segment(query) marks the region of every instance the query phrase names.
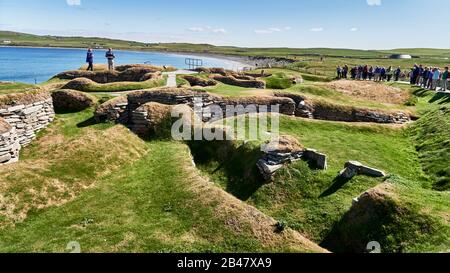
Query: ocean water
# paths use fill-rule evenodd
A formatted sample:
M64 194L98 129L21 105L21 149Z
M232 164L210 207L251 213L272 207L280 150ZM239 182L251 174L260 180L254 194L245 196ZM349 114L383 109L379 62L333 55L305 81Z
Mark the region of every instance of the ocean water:
M38 83L46 81L59 72L76 69L85 64L86 56L86 50L82 49L39 48L4 47L0 47L0 81L7 81L31 83ZM162 53L146 52L123 51L115 50L116 60L116 65L127 64L141 64L148 63L154 65L160 65L173 66L182 69L188 68L185 62L185 58L194 58L203 60L203 66L208 67L223 67L228 69L237 70L245 65L229 60L214 58ZM105 53L104 49L94 50L94 64L102 63L106 64Z

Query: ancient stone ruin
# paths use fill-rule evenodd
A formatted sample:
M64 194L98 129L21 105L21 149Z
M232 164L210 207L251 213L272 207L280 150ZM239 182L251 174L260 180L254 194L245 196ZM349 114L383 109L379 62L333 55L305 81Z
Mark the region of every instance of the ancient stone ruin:
M373 177L385 177L386 175L383 171L363 165L363 164L357 161L349 161L345 164L345 168L339 173L339 177L349 180L358 175L365 175Z
M335 121L352 122L364 122L390 124L403 124L411 121L411 117L409 114L399 111L389 111L369 109L365 109L356 107L332 104L326 102L316 101L312 102L305 97L298 94L283 92L276 92L274 95L278 97L285 97L290 98L294 101L296 106L295 111L295 115L299 117L314 119Z
M210 77L217 81L221 82L225 84L241 87L248 88L264 89L266 88L266 84L265 82L261 80L251 79L253 77L247 76L246 78L242 78L242 77L239 79L232 75L225 76L219 75L214 75Z
M90 71L80 70L68 71L57 74L54 78L68 80L73 80L79 78L85 78L97 83L102 84L116 82L138 82L145 81L151 79L158 79L162 77L161 72L164 68L147 65L126 65L124 66L117 66L115 71L109 71L105 70L99 71ZM70 89L75 89L73 88L67 88Z
M83 110L93 106L95 101L96 101L95 97L85 93L73 90L59 90L52 92L52 96L54 108L56 111L71 112L75 112Z
M327 155L319 153L316 150L303 148L297 140L291 136L283 135L277 140L268 142L264 147L264 156L257 162L257 166L261 174L266 181L272 181L277 171L286 165L301 160L309 161L313 167L323 170L327 169Z
M28 93L24 93L0 96L0 118L2 121L0 143L0 158L4 161L0 163L10 163L18 161L18 152L21 146L26 146L36 137L36 133L43 129L53 121L55 113L54 113L52 97L48 92L32 92Z
M19 159L19 152L21 147L18 140L15 128L9 125L4 119L0 118L0 164L5 164L17 162Z
M182 77L189 82L190 86L195 87L193 86L197 86L204 87L213 86L217 85L217 82L213 80L207 80L197 77L189 75L186 75Z

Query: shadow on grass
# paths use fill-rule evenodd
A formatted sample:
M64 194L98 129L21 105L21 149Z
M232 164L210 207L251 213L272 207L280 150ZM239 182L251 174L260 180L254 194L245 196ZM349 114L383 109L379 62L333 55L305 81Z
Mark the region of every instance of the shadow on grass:
M332 195L338 191L347 183L352 179L343 178L339 176L337 176L333 181L333 182L332 186L322 193L319 197L320 198L324 198Z
M190 148L196 164L207 166L212 162L217 162L218 166L210 171L211 177L222 177L226 182L226 191L243 201L247 200L261 187L265 184L264 180L255 164L261 157L261 150L247 145L241 145L237 148L232 142L222 141L192 141L187 143Z
M443 104L450 103L450 94L441 92L435 94L432 99L430 99L429 103L433 103L438 102L439 104Z
M93 117L90 118L84 121L77 124L77 128L84 128L92 126L99 124L99 122Z

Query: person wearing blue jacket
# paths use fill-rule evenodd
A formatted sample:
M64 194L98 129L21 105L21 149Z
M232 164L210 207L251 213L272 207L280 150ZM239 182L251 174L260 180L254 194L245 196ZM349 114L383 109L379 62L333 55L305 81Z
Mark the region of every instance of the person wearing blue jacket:
M89 48L87 53L86 62L87 64L88 62L88 66L87 70L89 71L93 71L93 59L94 57L93 52L91 48Z

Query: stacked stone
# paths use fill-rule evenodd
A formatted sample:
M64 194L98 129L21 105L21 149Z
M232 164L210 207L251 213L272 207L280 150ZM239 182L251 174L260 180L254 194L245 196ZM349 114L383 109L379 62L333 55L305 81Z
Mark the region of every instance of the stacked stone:
M97 122L114 121L125 124L128 122L128 101L126 96L120 96L122 97L117 97L106 102L99 106L94 113L94 117Z
M147 91L138 91L128 95L129 109L131 112L143 105L150 102L156 102L161 104L170 105L188 104L193 106L195 98L201 98L205 103L209 102L213 100L209 94L205 93L197 92L185 89L161 89L163 90Z
M316 151L317 150L303 148L296 139L290 136L285 135L279 137L279 139L274 140L266 144L262 147L264 152L263 157L257 162L257 166L264 179L267 181L272 181L276 172L284 166L284 165L301 160L306 160L318 169L324 170L327 169L327 156Z
M147 110L143 107L139 107L139 108L132 112L131 119L132 119L132 123L131 130L136 134L140 136L143 136L147 134L149 130L149 126L150 122L147 118L148 114Z
M356 120L359 121L371 122L380 123L390 123L401 124L406 123L411 121L410 116L402 112L392 113L384 113L375 111L359 112L355 111L354 115Z
M19 152L21 147L18 140L15 128L10 126L8 123L0 118L0 165L5 164L16 163L19 159Z
M257 166L264 179L267 181L273 180L274 174L286 164L292 163L301 160L303 155L303 151L288 153L281 153L276 151L272 151L265 154L263 158L262 158L257 162Z
M11 106L7 106L7 108L0 109L0 116L13 127L15 128L19 143L21 146L25 146L35 139L36 133L45 127L54 120L55 113L53 106L52 98L50 98L25 105L23 104Z
M228 76L216 75L211 77L213 79L220 82L221 82L225 84L242 87L249 88L265 89L267 84L263 81L259 80L252 80L238 79L233 76Z

